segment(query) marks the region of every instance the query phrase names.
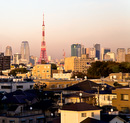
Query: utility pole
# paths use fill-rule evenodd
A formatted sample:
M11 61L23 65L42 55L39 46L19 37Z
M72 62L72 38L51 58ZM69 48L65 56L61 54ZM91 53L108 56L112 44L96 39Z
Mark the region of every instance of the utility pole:
M61 107L63 105L62 98L62 91L61 94Z
M97 89L97 93L98 99L98 106L100 106L99 95L99 86L97 87L91 87Z

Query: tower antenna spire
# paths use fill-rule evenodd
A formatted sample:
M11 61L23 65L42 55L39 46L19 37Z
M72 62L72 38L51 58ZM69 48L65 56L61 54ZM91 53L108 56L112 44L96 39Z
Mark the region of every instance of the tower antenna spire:
M41 48L40 57L38 61L39 64L41 64L41 61L48 62L47 54L46 49L45 35L45 31L44 18L44 12L43 14L43 18L42 31L42 35Z

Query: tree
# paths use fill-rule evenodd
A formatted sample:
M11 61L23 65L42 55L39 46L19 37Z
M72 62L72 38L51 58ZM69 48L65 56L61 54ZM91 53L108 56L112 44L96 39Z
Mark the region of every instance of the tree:
M110 61L105 62L103 61L104 62L99 61L95 61L97 62L92 63L90 68L88 69L87 73L87 77L90 78L101 78L102 76L106 77L109 76L110 73L119 73L117 72L129 73L130 71L130 63L126 62L118 63Z

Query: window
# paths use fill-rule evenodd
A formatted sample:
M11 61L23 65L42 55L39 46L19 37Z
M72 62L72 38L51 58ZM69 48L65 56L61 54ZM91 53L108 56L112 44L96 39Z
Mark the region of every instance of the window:
M54 87L55 89L55 85L51 85L52 90Z
M129 108L127 107L121 107L121 111L124 113L129 113Z
M92 112L91 115L91 117L94 117L94 112Z
M30 89L33 89L33 85L30 85Z
M121 94L121 100L126 101L130 100L129 99L129 98L128 94Z
M12 89L12 86L1 86L1 89Z
M81 113L81 117L86 117L86 113Z
M2 123L5 123L5 120L3 118Z
M22 85L18 85L17 88L18 89L22 89L24 87Z
M33 123L33 119L29 119L29 123Z
M110 96L108 96L108 101L110 101Z
M15 123L15 121L14 120L10 120L9 123Z

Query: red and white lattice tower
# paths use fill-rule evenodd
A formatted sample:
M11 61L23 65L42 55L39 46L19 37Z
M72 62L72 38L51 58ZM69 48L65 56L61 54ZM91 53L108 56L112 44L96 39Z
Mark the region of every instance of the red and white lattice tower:
M43 19L42 32L42 37L41 48L40 57L38 61L39 64L41 64L41 61L49 62L48 61L46 49L45 35L45 31L44 18L44 13L43 15Z

